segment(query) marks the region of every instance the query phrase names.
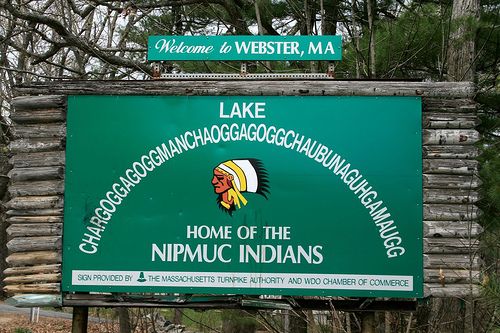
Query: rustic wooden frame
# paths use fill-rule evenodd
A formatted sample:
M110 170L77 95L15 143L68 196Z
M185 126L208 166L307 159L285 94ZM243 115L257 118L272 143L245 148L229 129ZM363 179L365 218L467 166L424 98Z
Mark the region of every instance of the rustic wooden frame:
M478 149L474 144L481 138L474 128L478 123L476 104L473 100L474 84L466 82L436 82L341 81L325 80L185 80L130 81L65 81L25 85L15 88L16 97L12 101L12 133L14 140L8 145L12 155L9 188L10 200L7 204L8 244L9 255L6 259L9 266L3 273L6 294L33 293L60 293L64 179L66 124L66 96L87 94L126 95L260 95L415 96L421 96L423 101L423 135L422 140L424 203L424 279L425 295L439 297L477 295L481 261L478 256L478 236L482 230L477 221L479 212L476 206L480 181L477 176L477 163ZM66 300L81 306L73 295Z

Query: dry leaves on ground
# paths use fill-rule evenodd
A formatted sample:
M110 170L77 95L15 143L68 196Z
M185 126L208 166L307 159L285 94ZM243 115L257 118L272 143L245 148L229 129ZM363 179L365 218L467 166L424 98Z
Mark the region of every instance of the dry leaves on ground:
M28 315L18 314L14 315L10 314L0 314L0 333L70 333L72 321L69 319L60 319L40 317L38 323L30 323ZM118 327L116 324L106 323L98 324L100 323L89 323L88 328L88 333L113 333L118 332Z

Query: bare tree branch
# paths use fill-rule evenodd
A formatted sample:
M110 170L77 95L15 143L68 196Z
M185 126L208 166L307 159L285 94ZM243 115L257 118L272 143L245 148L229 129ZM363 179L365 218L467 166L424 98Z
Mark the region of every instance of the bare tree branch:
M149 73L150 69L148 65L143 63L139 63L125 58L121 58L111 54L108 54L96 48L91 47L87 42L69 31L62 23L48 16L21 10L12 5L9 0L0 0L0 8L3 8L10 12L14 17L25 20L31 23L45 25L51 28L69 44L69 45L74 46L80 50L93 55L98 58L113 65L136 68L145 73Z

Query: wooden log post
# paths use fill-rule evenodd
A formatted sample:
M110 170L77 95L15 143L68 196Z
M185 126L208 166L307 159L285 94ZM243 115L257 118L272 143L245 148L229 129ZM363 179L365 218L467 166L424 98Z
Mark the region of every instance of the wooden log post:
M88 307L87 307L81 306L83 307L73 307L72 331L72 333L87 333L88 321Z

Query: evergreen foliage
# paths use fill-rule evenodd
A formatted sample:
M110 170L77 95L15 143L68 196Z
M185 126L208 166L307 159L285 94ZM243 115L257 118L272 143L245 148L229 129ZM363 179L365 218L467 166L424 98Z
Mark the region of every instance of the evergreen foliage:
M483 108L483 113L481 117L482 122L478 129L481 133L483 138L481 143L482 153L479 159L481 167L479 175L482 182L482 185L480 190L481 198L479 205L482 211L482 215L480 221L484 229L481 239L481 246L484 263L482 297L483 306L490 311L488 318L491 327L500 327L500 209L500 93L490 93L488 94L480 95L478 99L482 104Z

